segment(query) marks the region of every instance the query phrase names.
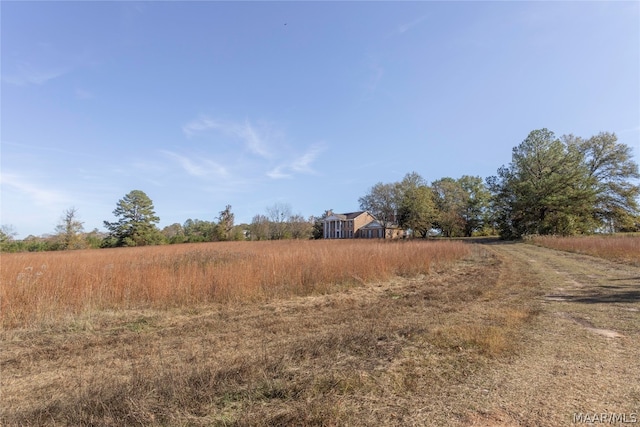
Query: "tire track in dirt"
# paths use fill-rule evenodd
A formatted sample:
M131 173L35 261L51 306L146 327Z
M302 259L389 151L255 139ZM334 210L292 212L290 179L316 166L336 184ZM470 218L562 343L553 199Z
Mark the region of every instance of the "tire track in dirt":
M574 424L576 414L595 413L624 414L638 414L640 407L640 364L638 356L638 344L640 340L640 268L618 264L587 256L567 253L526 244L496 244L488 247L504 260L503 278L538 288L540 314L525 334L522 350L518 357L506 363L499 364L494 373L486 378L490 411L474 425L558 426ZM495 414L501 414L502 423L495 423Z

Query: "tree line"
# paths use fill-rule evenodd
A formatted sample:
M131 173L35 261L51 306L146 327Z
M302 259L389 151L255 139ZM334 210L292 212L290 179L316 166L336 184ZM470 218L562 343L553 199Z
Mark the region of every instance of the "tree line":
M94 248L125 247L167 244L252 240L305 239L314 237L313 229L317 221L315 217L304 218L301 214L293 214L289 204L277 203L267 208L265 214L256 215L250 224L235 224L235 216L230 205L226 206L213 221L188 218L183 224L175 223L161 229L156 226L160 219L157 215L152 201L147 194L140 190L133 190L119 200L113 213L117 221L104 221L105 233L95 229L89 233L85 233L83 223L80 219L76 208L67 209L61 217L54 234L38 237L30 236L22 240L13 240L15 233L11 227L3 226L0 230L0 250L7 252L63 250Z
M494 234L495 228L492 220L490 206L490 194L481 177L465 176L458 179L447 177L435 181L428 185L424 178L414 171L406 175L401 181L392 183L378 183L371 188L367 194L359 199L361 209L369 211L386 227L398 225L409 232L411 236L424 238L433 235L441 235L445 237L452 237Z
M513 149L511 164L499 168L497 175L489 178L487 183L492 196L491 208L501 237L514 238L532 234L558 234L563 235L586 234L598 231L637 231L640 225L638 202L640 193L638 165L632 159L631 148L618 142L615 134L604 132L587 139L569 135L558 138L548 129L533 130L522 143Z
M484 180L480 177L464 176L458 179L442 178L428 185L420 175L414 172L407 174L402 181L393 183L377 183L359 200L361 208L369 211L384 224L397 224L417 237L425 237L432 233L449 237L497 234L508 240L534 234L572 235L605 232L640 231L640 219L638 201L640 193L638 165L633 161L630 147L618 142L615 134L603 132L587 139L570 135L557 138L548 128L531 131L524 141L512 150L512 162L499 168L496 175Z
M633 161L630 147L618 142L615 134L603 132L587 139L570 135L557 138L548 128L531 131L526 139L512 150L512 162L499 168L496 175L486 178L465 175L457 179L446 177L429 183L416 172L410 172L399 182L374 184L358 201L361 209L371 212L384 227L399 226L417 239L435 235L451 237L497 234L507 240L534 234L574 235L601 232L640 231L640 212L638 201L640 193L638 164ZM331 211L326 211L318 217L293 214L288 204L277 203L267 208L265 213L254 216L250 224L235 225L231 206L227 205L214 221L189 219L183 224L176 223L160 229L152 201L143 191L133 190L119 200L113 213L117 220L113 222L104 221L105 233L95 230L85 233L76 208L65 210L54 235L42 238L30 237L22 241L14 241L11 226L0 227L0 249L4 251L77 249L91 247L112 247L216 241L246 240L308 239L322 237L322 221Z

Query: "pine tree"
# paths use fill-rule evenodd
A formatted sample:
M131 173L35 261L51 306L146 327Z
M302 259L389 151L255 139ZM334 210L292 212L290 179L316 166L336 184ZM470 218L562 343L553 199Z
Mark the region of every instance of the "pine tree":
M115 222L110 222L104 221L105 227L109 230L109 234L103 243L103 246L141 246L161 243L162 237L155 224L160 220L155 213L153 204L151 200L143 191L137 190L133 190L118 201L117 206L113 213L119 220Z

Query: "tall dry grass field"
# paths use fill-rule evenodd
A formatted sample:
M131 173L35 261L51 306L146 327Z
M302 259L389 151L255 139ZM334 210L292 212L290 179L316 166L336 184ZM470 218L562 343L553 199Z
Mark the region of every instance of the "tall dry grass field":
M636 234L631 234L627 235L588 236L574 237L538 236L532 238L532 242L537 245L559 250L589 255L607 259L612 261L621 262L633 265L640 266L640 235Z
M410 276L429 272L431 267L456 260L468 254L470 249L462 242L403 241L398 242L351 241L306 241L234 242L58 252L2 254L0 294L0 324L2 328L39 326L68 321L99 310L182 307L202 303L269 299L279 297L327 292L332 286L388 279L393 276Z

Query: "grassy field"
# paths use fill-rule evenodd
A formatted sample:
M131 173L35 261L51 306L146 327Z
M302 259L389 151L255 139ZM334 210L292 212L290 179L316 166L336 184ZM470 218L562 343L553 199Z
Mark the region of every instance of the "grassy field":
M640 374L635 348L639 336L637 281L640 269L578 255L560 253L532 245L418 241L408 242L323 241L205 244L41 254L15 254L2 258L2 326L0 333L0 426L106 426L340 426L344 425L545 426L570 425L573 413L606 411L635 415L640 405L640 386L631 381Z
M11 259L15 275L40 264L41 275L27 283L36 295L2 300L14 315L5 317L2 357L3 376L2 425L358 425L387 424L405 419L414 404L445 392L494 358L514 353L519 327L534 315L534 309L517 298L502 298L503 284L490 274L498 260L478 248L458 242L280 242L263 244L209 245L86 252L65 258L65 254L29 254ZM78 268L82 271L103 271L95 283L109 280L114 292L106 292L104 285L88 288L83 274L71 272ZM176 273L191 280L190 293L176 290ZM34 313L14 302L39 302ZM65 319L60 310L74 306L77 315ZM268 271L259 275L253 262ZM3 280L4 295L12 295ZM491 300L485 308L478 302ZM151 291L154 282L161 290ZM464 410L455 416L464 419Z
M531 242L537 245L559 250L594 256L614 261L640 266L640 234L589 236L573 237L537 236L532 238Z
M292 241L195 244L102 250L6 254L2 255L0 298L0 327L9 328L64 322L99 311L139 308L163 308L191 306L195 304L232 301L250 301L326 292L336 285L360 284L374 280L386 280L394 276L411 276L428 273L432 267L461 258L470 252L464 244L452 242L374 242L352 241Z

